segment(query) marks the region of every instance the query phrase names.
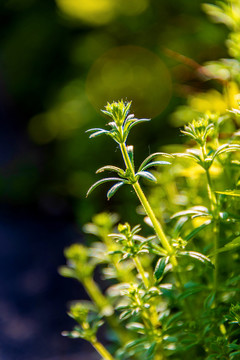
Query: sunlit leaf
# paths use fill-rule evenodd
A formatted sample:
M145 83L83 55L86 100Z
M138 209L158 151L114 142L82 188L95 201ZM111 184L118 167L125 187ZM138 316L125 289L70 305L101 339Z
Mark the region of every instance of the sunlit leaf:
M134 126L139 124L143 122L147 122L151 120L152 119L139 119L137 120L136 120L129 125L128 130L130 131Z
M124 173L124 170L118 167L110 165L105 165L107 166L104 166L100 168L96 171L96 174L106 171L109 171L116 172L121 175L125 174Z
M136 176L140 176L145 178L151 181L156 182L157 182L157 181L156 177L149 172L145 171L141 171L137 173L136 172Z
M149 163L142 168L141 170L144 171L149 168L154 166L167 165L171 165L171 163L166 161L155 161L150 163Z
M187 256L195 259L213 268L214 268L214 266L210 259L206 256L198 252L190 251L182 251L178 253L178 255L185 256Z
M112 186L108 192L107 193L107 198L108 200L116 193L119 188L125 184L125 182L120 182Z
M165 153L161 152L156 152L158 153L154 153L148 156L141 164L138 170L139 171L143 170L143 169L154 157L159 156L172 157L170 158L174 157L170 154Z
M107 134L111 133L107 130L106 130L99 128L92 128L94 129L90 129L85 132L93 132L89 137L89 138L93 138L99 136L103 134Z
M219 194L231 196L238 197L240 196L240 190L228 190L224 191L214 191Z
M102 179L93 184L89 189L86 195L86 197L97 187L102 184L110 181L118 181L122 182L124 180L117 178L105 178L103 179Z

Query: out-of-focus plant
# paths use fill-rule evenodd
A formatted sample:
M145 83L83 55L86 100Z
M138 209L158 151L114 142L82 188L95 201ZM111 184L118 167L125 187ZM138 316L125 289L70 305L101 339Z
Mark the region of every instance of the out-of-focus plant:
M127 144L130 131L137 125L150 119L138 119L130 112L131 102L120 101L107 104L103 112L111 119L106 128L89 129L91 139L105 135L117 143L123 157L124 169L114 165L107 165L98 169L96 173L112 172L116 175L100 179L90 187L87 196L100 185L113 182L107 193L108 200L124 185L133 189L140 203L139 211L150 228L143 231L140 225L133 226L126 222L121 225L117 216L105 213L99 214L83 230L99 238L87 248L75 244L66 250L67 266L61 268L62 275L75 278L83 284L94 304L95 317L88 317L89 305L77 301L69 313L80 324L72 332L63 334L73 337L81 337L89 341L106 360L113 359L159 360L172 359L200 359L204 360L223 359L236 360L240 358L240 320L239 269L240 227L239 202L240 171L239 111L235 96L238 92L237 72L232 69L237 67L239 59L235 58L233 62L225 60L218 62L231 67L231 77L222 81L222 93L212 92L225 104L216 109L208 98L208 93L200 96L209 106L195 113L195 118L185 125L181 132L186 138L186 144L168 146L168 152L157 152L147 157L138 167L135 162L133 146ZM212 16L224 18L221 9L225 9L226 16L237 22L238 0L229 3L219 2L218 6L204 6ZM109 325L114 333L109 351L101 344L97 346L98 342L96 333L100 323L99 317ZM93 279L93 272L96 267L103 274L103 279L112 281L103 294ZM149 196L145 195L141 182L149 181L152 185ZM230 30L236 33L240 30L235 23ZM74 307L86 316L80 319ZM208 68L209 73L215 73Z

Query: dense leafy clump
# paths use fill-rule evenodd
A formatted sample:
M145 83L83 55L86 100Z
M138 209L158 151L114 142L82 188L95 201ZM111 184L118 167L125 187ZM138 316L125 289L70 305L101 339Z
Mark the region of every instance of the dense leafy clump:
M168 147L168 151L157 152L149 156L137 167L134 160L134 147L126 144L131 128L149 119L137 119L130 113L131 103L120 100L107 105L103 112L110 118L107 129L96 128L90 130L90 138L105 135L110 136L119 146L125 165L124 169L109 164L101 168L96 173L115 172L116 176L103 178L90 187L88 195L102 183L114 182L106 194L109 200L124 185L131 187L135 192L140 202L145 221L149 226L149 230L142 230L139 224L120 223L117 214L102 213L95 216L91 223L85 225L84 231L95 236L99 239L88 247L76 244L65 250L67 265L59 269L63 276L75 278L83 284L92 302L79 301L73 304L69 314L79 324L71 331L63 334L76 338L82 338L92 343L103 359L137 359L163 360L168 359L240 359L240 259L239 255L240 243L240 171L239 109L227 105L224 111L208 110L203 111L182 129L186 142L182 145ZM238 73L233 71L240 57L236 40L240 26L236 5L240 1L233 1L230 12L228 3L221 2L217 5L205 5L207 12L217 20L226 23L231 29L228 45L230 54L234 59L207 64L208 73L216 78L219 67L228 71L229 77L223 81L223 97L235 81L236 87L239 81ZM97 339L97 330L106 322L114 334L109 352ZM104 295L92 277L96 268L110 284ZM148 180L152 183L148 197L143 192L141 182ZM189 110L196 114L189 104Z

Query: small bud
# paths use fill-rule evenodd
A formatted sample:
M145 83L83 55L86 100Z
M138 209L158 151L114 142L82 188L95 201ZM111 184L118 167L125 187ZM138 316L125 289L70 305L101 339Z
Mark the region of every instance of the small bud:
M108 103L105 108L106 110L107 111L102 111L112 117L117 126L122 126L128 114L131 104L131 102L123 102L123 100L120 101L111 103L112 104Z

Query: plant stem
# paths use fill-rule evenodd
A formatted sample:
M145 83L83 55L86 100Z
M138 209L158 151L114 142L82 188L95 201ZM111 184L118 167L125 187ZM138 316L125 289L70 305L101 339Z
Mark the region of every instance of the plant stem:
M133 258L133 260L138 271L141 276L143 282L146 289L150 288L149 287L149 281L145 274L144 270L140 261L138 257L137 256Z
M214 264L215 268L214 273L214 279L213 288L215 292L217 292L218 282L218 258L219 236L219 218L217 206L217 201L216 196L213 190L212 181L208 167L205 171L207 179L207 185L208 193L210 204L210 206L213 218L213 223L214 245ZM207 157L206 151L206 143L205 145L201 147L203 160Z
M147 199L138 182L137 180L136 182L132 185L146 213L150 219L157 235L164 248L168 253L170 257L170 260L174 268L175 267L177 266L177 262L176 258L174 254L174 251L167 238L163 230L161 225L157 219ZM127 169L131 171L133 176L135 176L135 172L127 151L125 143L121 144L120 145L120 146L124 161Z
M104 308L111 306L108 301L105 297L100 290L98 286L95 282L91 277L87 277L83 280L83 284L89 296L95 303L99 309L100 311L104 311ZM110 313L111 309L109 309L109 311Z
M164 232L160 223L157 219L154 212L151 207L138 181L132 184L137 196L151 221L156 234L161 243L163 247L167 252L170 257L170 261L173 267L175 275L177 288L182 292L184 289L180 275L178 271L178 263L175 255L174 254L174 250L168 240ZM125 143L120 143L120 147L126 168L130 170L134 179L135 176L135 171L128 154L127 149ZM185 298L185 310L190 318L189 309L191 312L191 306Z
M100 312L104 312L103 313L106 317L106 319L109 324L116 332L119 337L120 341L124 344L128 341L130 340L130 338L126 332L120 327L118 322L113 313L113 310L111 305L106 297L104 296L95 282L91 277L86 277L82 282L89 296L96 305Z
M102 344L97 340L96 340L92 342L93 347L95 348L97 352L101 355L104 360L114 360L114 358L112 356Z

